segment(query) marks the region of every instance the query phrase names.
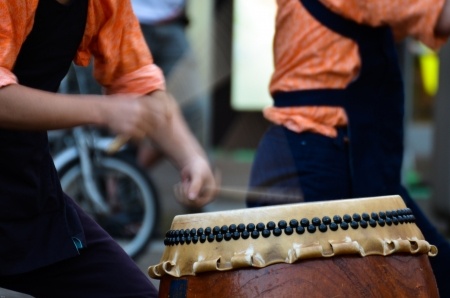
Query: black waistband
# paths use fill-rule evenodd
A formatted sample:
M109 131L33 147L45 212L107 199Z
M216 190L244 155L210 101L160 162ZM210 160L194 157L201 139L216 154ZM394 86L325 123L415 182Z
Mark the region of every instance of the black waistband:
M288 92L278 92L273 95L274 103L274 107L281 107L304 106L336 106L340 107L344 106L347 94L345 89L321 89L315 90L303 90Z

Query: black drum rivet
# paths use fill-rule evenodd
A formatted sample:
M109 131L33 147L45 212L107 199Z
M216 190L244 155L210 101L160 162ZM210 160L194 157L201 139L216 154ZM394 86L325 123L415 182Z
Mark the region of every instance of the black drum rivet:
M243 232L246 228L246 226L242 223L238 225L237 229L239 232Z
M372 227L376 227L377 225L377 221L373 219L370 219L369 221L369 225Z
M263 237L266 238L270 237L271 233L270 230L266 229L264 229L261 234L262 234Z
M228 227L227 225L223 225L220 230L222 234L223 234L227 233L229 228Z
M340 224L342 222L342 218L338 215L334 215L336 216L333 216L333 220L336 224Z
M203 234L200 236L200 241L201 243L205 243L205 242L207 238L207 236Z
M362 228L367 228L368 226L368 222L366 220L362 219L359 223Z
M300 222L301 226L304 227L308 227L309 225L309 220L306 218L302 218Z
M185 237L186 236L190 235L190 229L186 229L184 232Z
M227 242L228 241L232 239L232 234L228 232L224 234L224 238Z
M251 231L255 230L255 225L253 223L250 223L247 225L247 229L249 232L253 232Z
M276 227L273 231L274 236L278 236L277 237L281 235L282 233L282 229L281 229L277 227L277 229Z
M251 236L253 239L257 239L259 236L260 235L258 231L257 230L253 230L251 234Z
M394 216L392 218L392 223L393 221L394 225L398 225L399 223L398 218Z
M240 238L241 234L239 232L235 231L232 235L232 237L234 240L238 240Z
M214 234L209 234L207 237L208 242L213 242L215 238Z
M294 230L291 226L287 226L289 227L286 227L284 231L286 235L292 235Z
M295 219L291 219L289 225L291 226L289 227L296 228L299 224L299 222Z
M319 230L319 231L324 232L326 232L328 228L327 229L327 225L326 225L322 223L321 225L320 223Z
M388 218L385 219L386 224L389 226L393 225L392 224L392 219L388 217Z
M260 224L259 222L256 226L256 230L260 232L264 230L265 228L265 224L260 222Z
M207 236L211 234L212 230L210 227L206 227L208 228L205 228L204 234L207 235Z
M199 237L196 235L195 234L192 238L192 242L195 244L199 241Z
M310 224L307 229L309 233L315 233L316 231L316 226L315 226L312 224Z
M358 222L361 221L361 215L357 213L354 213L352 217L354 221Z
M377 213L373 212L371 214L372 219L377 220L378 220L379 217Z
M250 237L250 233L247 231L243 231L241 235L243 239L248 239Z
M270 220L267 224L267 229L271 230L275 229L276 225L275 222L271 221Z
M216 241L221 242L222 241L224 237L223 234L220 233L216 235Z
M296 227L296 233L299 234L303 234L305 232L305 228L303 226L300 226Z
M311 223L315 226L319 226L321 223L321 219L317 217L314 217L311 222L313 222Z
M379 217L382 219L386 219L386 213L384 212L379 212Z
M215 235L219 234L221 230L219 226L215 226L212 231L213 233L213 235Z
M233 233L237 230L237 226L235 224L231 224L229 227L229 232Z
M338 230L338 224L334 222L331 222L333 223L329 223L331 224L329 225L331 230L334 231Z
M203 228L199 228L197 231L197 235L200 236L203 234L204 234L204 229Z
M192 240L191 236L187 236L186 239L186 244L190 244Z
M343 217L343 221L347 223L350 223L352 221L352 217L348 214L345 214Z
M284 220L280 220L278 223L278 227L281 229L285 229L287 226L287 222Z
M325 216L322 218L322 222L327 225L331 224L331 218L329 216Z
M349 227L349 226L347 222L343 221L340 225L340 226L343 230L347 230Z
M190 230L190 234L191 236L195 236L197 232L198 231L194 228Z
M350 226L354 229L358 229L359 225L357 221L351 221Z
M392 218L392 212L390 211L386 211L386 217L388 218Z
M179 232L179 236L182 236L184 233L184 229L181 229L177 232ZM177 236L178 236L178 235L177 234Z
M362 212L361 218L366 221L369 221L370 219L370 215L369 214L364 212L363 214Z

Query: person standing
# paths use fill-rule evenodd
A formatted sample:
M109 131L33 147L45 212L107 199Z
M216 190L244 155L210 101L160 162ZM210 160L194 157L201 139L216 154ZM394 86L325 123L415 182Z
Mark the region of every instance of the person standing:
M275 70L271 79L270 90L275 105L264 109L264 117L274 124L263 136L257 150L250 176L249 190L265 188L268 193L272 192L298 195L299 200L305 202L399 194L413 211L418 225L427 240L438 247L440 252L431 262L442 297L450 297L450 286L447 280L450 275L450 247L448 242L432 225L401 184L401 170L403 155L403 115L404 103L403 84L395 50L395 41L410 35L432 48L437 49L446 42L450 31L450 4L445 0L434 1L428 0L415 1L405 0L374 1L302 0L277 0L278 8L274 41L274 54ZM285 201L271 199L269 195L259 199L248 198L246 206L253 207L289 203Z
M154 63L128 0L115 1L111 0L26 0L26 1L0 1L0 136L2 144L0 151L0 287L40 297L157 297L157 291L145 275L113 239L90 218L73 200L63 193L49 150L47 130L69 128L81 125L93 125L108 129L123 139L139 143L148 137L154 140L178 169L184 186L183 203L189 206L202 206L213 200L214 192L210 189L216 185L205 152L189 131L173 98L166 92L163 74ZM94 76L105 91L105 95L73 95L56 93L72 62L86 67L88 63L94 57Z

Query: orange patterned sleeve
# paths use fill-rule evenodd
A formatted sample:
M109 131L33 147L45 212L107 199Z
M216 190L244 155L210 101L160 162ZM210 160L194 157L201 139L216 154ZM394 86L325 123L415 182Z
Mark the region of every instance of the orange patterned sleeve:
M0 1L0 73L0 87L6 86L12 84L18 84L17 79L12 72L12 69L19 53L21 47L24 41L31 30L33 23L35 10L36 10L38 2L37 0L18 0L16 1Z
M391 27L397 39L401 39L407 36L410 36L422 42L433 49L437 49L445 43L448 38L435 35L434 29L444 4L444 0L363 0L320 0L329 8L339 14L347 18L354 20L359 23L375 26L387 25Z
M91 53L94 57L94 77L105 89L106 94L129 93L146 94L155 90L165 90L165 84L162 72L154 63L149 49L142 35L139 23L132 10L129 0L106 0L98 1L90 0L85 35L75 60L77 64L86 65L90 62Z

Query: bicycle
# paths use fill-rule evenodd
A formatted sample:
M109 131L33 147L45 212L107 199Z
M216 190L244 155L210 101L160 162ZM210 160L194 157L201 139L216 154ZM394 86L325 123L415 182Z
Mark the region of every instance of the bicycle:
M156 187L147 173L139 166L134 158L133 148L127 145L123 146L119 151L109 155L108 150L114 141L113 137L98 129L86 126L66 130L50 131L48 135L55 166L58 173L63 191L73 199L105 229L122 247L130 257L135 258L146 248L155 232L155 228L159 213L159 202ZM68 75L76 75L74 71ZM63 81L63 86L68 81Z

